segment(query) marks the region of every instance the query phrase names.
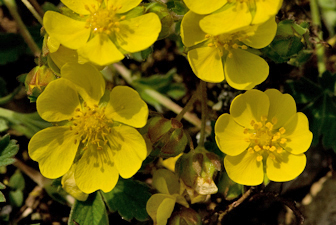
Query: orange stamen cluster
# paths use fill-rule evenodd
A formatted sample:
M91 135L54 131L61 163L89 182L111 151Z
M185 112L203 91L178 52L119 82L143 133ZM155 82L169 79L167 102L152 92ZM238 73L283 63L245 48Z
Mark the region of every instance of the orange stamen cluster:
M108 140L106 136L111 133L111 124L114 122L105 117L105 108L100 108L96 105L89 107L84 101L82 108L76 108L76 115L72 118L70 120L71 123L70 128L77 136L78 134L78 139L75 139L75 142L80 141L85 145L83 149L85 150L89 144L96 145L98 150L102 150L103 146L101 145L106 145Z
M272 129L277 122L277 119L274 117L271 122L267 121L267 117L263 116L262 115L260 123L253 120L251 122L252 129L245 128L244 133L250 136L245 140L251 143L247 151L252 154L257 154L256 160L260 162L267 156L274 160L278 160L280 157L276 157L283 152L285 143L287 142L287 139L282 137L282 136L286 131L284 127L282 127L276 130Z

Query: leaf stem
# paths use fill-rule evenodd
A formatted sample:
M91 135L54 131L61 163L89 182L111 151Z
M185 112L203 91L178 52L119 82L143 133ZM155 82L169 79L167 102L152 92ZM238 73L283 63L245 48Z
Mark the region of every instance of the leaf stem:
M198 146L203 147L204 147L205 137L205 133L207 114L207 95L206 86L206 82L205 82L201 80L200 83L199 96L200 94L202 112L201 126L200 137Z
M32 37L22 20L17 10L17 6L15 2L15 0L3 0L4 3L8 9L10 13L14 19L16 21L19 28L19 31L21 35L24 39L28 46L30 48L34 55L36 57L40 56L41 52L41 51L35 42Z
M323 34L322 30L321 19L318 5L317 0L310 0L310 5L312 20L312 24L317 27L318 31L317 32L317 36L319 40L318 39L319 42L323 40ZM325 54L325 48L323 44L318 45L320 46L316 46L317 64L319 75L319 77L322 77L322 74L326 71L326 67L324 58Z
M175 118L176 120L181 121L182 117L183 119L184 114L188 112L191 108L197 99L199 99L199 96L198 91L200 90L196 90L196 91L189 100L182 110ZM200 86L199 87L200 89Z

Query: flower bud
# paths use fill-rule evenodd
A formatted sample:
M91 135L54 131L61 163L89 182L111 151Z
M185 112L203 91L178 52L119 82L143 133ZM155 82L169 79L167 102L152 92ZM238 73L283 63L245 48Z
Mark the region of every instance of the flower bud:
M29 95L31 99L32 98L37 98L42 92L48 84L52 81L56 79L56 77L52 71L47 67L43 65L44 66L37 66L30 71L27 75L25 81L25 86L27 91L27 95Z
M221 165L219 157L214 153L208 151L202 147L198 147L194 150L191 150L189 153L182 155L176 163L175 169L180 178L185 185L188 192L188 188L192 189L201 195L205 195L217 193L218 189L213 180L213 179L217 172L221 170Z
M153 156L159 156L165 158L172 157L176 156L182 152L183 152L187 144L187 138L184 132L182 123L175 119L174 118L169 120L165 118L161 117L154 117L149 121L148 130L148 136L153 144L153 150L151 154Z
M174 22L173 18L172 18L171 14L166 5L158 2L153 2L155 3L150 3L147 7L147 12L152 12L158 15L160 19L162 26L161 31L159 34L158 40L163 39L169 36L171 32L171 27Z
M176 212L174 212L169 220L168 225L200 225L202 224L202 220L200 216L197 212L190 208L182 208L180 211Z

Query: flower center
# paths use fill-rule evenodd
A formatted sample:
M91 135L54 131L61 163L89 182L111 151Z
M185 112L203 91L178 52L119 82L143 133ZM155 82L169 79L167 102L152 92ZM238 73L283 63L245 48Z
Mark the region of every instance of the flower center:
M257 161L262 161L265 155L269 157L274 160L278 160L278 156L283 152L285 143L288 142L286 138L281 137L286 131L283 126L277 130L272 129L277 122L277 118L274 117L271 122L267 121L267 117L263 116L261 118L261 122L257 122L253 120L251 122L252 129L245 128L244 131L245 134L250 134L246 141L251 143L248 149L248 153L257 154Z
M86 21L86 28L90 28L94 33L104 33L108 35L112 33L113 31L115 32L119 32L120 30L119 25L120 27L120 21L125 19L125 16L118 16L116 12L116 11L122 7L122 6L118 7L102 8L101 7L97 9L95 5L92 5L90 8L87 4L85 7L90 13L89 17Z
M96 105L93 107L89 107L84 101L84 106L82 109L78 108L76 110L76 115L70 120L73 124L69 128L79 137L74 142L81 141L85 145L84 150L86 149L88 144L98 145L97 146L98 151L103 149L102 144L107 145L107 140L106 136L111 133L111 124L114 122L105 117L105 108L100 108Z
M232 58L232 49L236 49L240 48L243 49L247 49L247 46L241 43L244 40L250 36L245 33L246 32L235 32L237 33L229 34L223 34L215 36L214 36L207 34L205 37L210 40L210 42L207 47L216 47L218 50L220 56L223 57L224 53L228 54L228 57Z

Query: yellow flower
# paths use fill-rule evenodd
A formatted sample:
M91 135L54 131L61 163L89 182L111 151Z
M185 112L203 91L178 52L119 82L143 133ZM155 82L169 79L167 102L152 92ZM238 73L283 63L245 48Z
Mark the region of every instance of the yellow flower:
M257 185L261 184L266 176L272 181L283 182L291 180L301 174L305 167L306 163L306 157L303 153L309 148L312 140L312 134L309 130L309 126L307 118L304 114L296 111L296 105L294 100L290 95L280 93L278 90L270 89L263 92L256 90L251 90L236 97L233 101L230 108L230 114L224 114L219 117L215 125L216 141L219 147L226 155L224 161L224 165L229 177L237 183L247 185Z
M222 33L231 32L245 26L252 24L258 24L263 23L270 19L271 17L275 16L281 7L282 3L282 0L210 0L206 1L202 0L184 0L189 9L195 13L203 15L206 14L211 14L206 16L200 21L200 25L203 30L208 33L213 33L215 36Z
M262 24L242 27L239 31L217 35L210 33L205 33L199 25L199 21L204 17L189 11L182 20L181 31L182 40L185 46L189 47L188 58L190 64L195 74L201 79L208 82L222 82L225 78L229 85L237 89L250 89L264 81L267 77L269 73L269 67L265 60L249 51L248 46L255 49L259 49L267 46L273 39L276 33L277 26L274 17Z
M76 13L80 15L76 20L56 12L50 11L46 12L44 17L43 24L48 34L55 39L61 44L71 49L77 49L78 53L81 57L98 65L105 65L122 60L124 57L123 52L137 52L146 49L155 42L161 29L161 25L160 20L156 14L150 13L135 17L126 13L135 7L142 1L140 0L70 0L62 0L62 3Z
M123 86L116 86L110 93L105 91L105 81L96 68L88 64L81 65L76 63L70 63L63 66L61 70L62 77L50 83L37 100L37 111L43 119L57 125L42 130L34 135L29 143L28 149L30 157L39 163L40 171L45 177L53 179L62 176L68 172L73 164L75 182L79 189L85 193L90 193L100 189L106 192L111 191L118 181L119 175L124 178L130 178L138 171L147 154L145 141L141 135L135 128L143 127L146 123L148 115L148 106L133 89Z

